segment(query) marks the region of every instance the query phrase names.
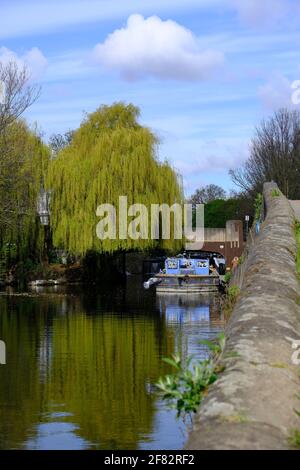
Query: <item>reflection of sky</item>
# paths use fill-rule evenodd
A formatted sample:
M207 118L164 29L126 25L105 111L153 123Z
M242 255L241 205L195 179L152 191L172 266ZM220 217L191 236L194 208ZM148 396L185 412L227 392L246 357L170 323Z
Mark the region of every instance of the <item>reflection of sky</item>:
M167 324L177 323L178 324L187 323L185 324L194 323L205 321L209 321L210 311L209 306L198 306L193 308L189 308L177 306L167 306L165 314L166 318Z
M176 419L176 411L168 409L165 402L161 400L156 401L156 409L155 420L152 433L147 436L143 436L143 439L140 444L139 449L144 450L174 450L183 448L185 442L187 437L187 430L181 419Z
M164 316L167 326L173 329L175 333L176 350L185 357L189 354L195 355L196 359L204 359L207 357L208 347L200 343L200 339L210 340L216 337L219 333L223 325L220 314L216 314L214 304L219 301L217 296L209 298L200 295L199 297L181 296L162 296L158 301L161 314Z
M200 339L214 339L220 332L223 325L220 314L214 311L213 303L219 299L215 296L208 299L200 296L196 298L176 296L163 296L157 299L161 314L164 316L168 328L173 330L175 334L175 350L184 357L188 355L193 355L195 361L206 359L208 355L208 347L200 343ZM176 411L168 409L165 402L159 399L156 403L156 408L155 421L152 433L144 438L140 443L140 449L151 450L170 449L182 449L186 441L187 435L187 429L182 420L176 418Z
M35 430L36 435L27 441L26 446L27 449L52 450L58 450L71 449L82 450L90 447L90 444L76 434L78 427L74 424L62 421L59 421L57 416L54 421L49 423L42 423L37 426Z

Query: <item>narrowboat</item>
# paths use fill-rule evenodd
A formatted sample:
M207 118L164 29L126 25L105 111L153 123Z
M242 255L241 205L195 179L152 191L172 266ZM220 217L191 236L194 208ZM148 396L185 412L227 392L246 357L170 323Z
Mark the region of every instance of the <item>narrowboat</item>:
M184 254L176 257L167 258L165 261L164 269L144 283L144 288L148 289L152 286L156 288L156 293L196 293L218 291L220 284L220 276L224 269L226 260L212 257L202 258L193 258L189 257Z

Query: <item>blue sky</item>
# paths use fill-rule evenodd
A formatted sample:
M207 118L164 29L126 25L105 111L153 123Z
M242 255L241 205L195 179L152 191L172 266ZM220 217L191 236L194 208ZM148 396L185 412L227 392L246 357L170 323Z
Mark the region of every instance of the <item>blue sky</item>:
M4 62L14 58L21 64L25 62L32 74L32 80L42 84L42 95L26 115L30 123L37 122L46 139L54 132L63 132L78 127L85 111L90 113L103 103L108 104L121 100L134 103L141 108L141 122L154 130L161 139L159 158L169 160L183 175L185 190L188 195L201 185L216 183L228 190L234 187L227 170L241 165L248 155L250 139L258 122L281 106L291 107L291 83L300 78L300 0L294 0L119 0L0 0L0 61Z

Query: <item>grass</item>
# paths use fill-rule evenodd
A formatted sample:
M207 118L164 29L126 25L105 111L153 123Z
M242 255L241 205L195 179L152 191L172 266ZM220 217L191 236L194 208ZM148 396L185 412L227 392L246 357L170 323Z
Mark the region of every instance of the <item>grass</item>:
M291 432L290 436L288 439L288 441L291 446L295 448L300 449L300 431L296 429L293 429Z
M254 217L256 221L260 220L263 204L263 195L260 193L259 192L256 196L254 204Z
M274 188L273 190L272 188L271 195L273 197L278 197L280 196L280 192L279 190Z
M231 286L230 286L226 289L226 293L223 298L222 300L221 307L224 314L225 321L226 320L228 320L231 314L236 303L238 297L240 293L240 290L238 286L234 285Z
M298 429L292 429L289 436L288 441L291 446L295 448L300 449L300 430ZM299 418L300 416L300 412L296 409L294 409L294 411ZM300 396L299 393L296 397L300 400Z
M300 278L300 223L297 219L295 222L295 232L297 244L296 264L299 280ZM293 447L299 449L300 449L300 430L297 429L293 429L288 440L289 444ZM298 410L294 410L296 414L300 417L300 413ZM299 306L300 304L300 297L299 297L296 302ZM298 394L297 398L300 399L300 397Z
M295 225L295 230L297 245L297 252L296 259L297 271L300 278L300 222L296 220Z

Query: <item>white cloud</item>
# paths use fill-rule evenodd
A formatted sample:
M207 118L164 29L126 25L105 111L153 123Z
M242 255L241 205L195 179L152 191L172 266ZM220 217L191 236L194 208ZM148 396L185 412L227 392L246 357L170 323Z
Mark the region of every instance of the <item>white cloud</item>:
M224 58L223 54L217 51L208 49L201 49L196 37L187 29L172 20L163 21L158 16L152 16L146 19L142 15L134 14L129 17L126 26L111 33L103 43L96 45L93 54L94 60L109 69L118 71L124 79L135 80L150 76L162 79L189 80L201 80L209 78L215 70L223 64Z
M46 69L48 64L47 60L41 51L36 47L29 50L20 56L13 51L5 47L0 47L0 63L4 64L4 65L10 62L15 62L20 69L26 66L29 72L31 80L35 80L40 78L44 73Z
M292 82L290 80L280 73L275 73L267 83L258 88L258 94L261 100L264 107L270 110L275 110L282 107L292 108L294 106L292 102L292 97L293 89L291 88Z

